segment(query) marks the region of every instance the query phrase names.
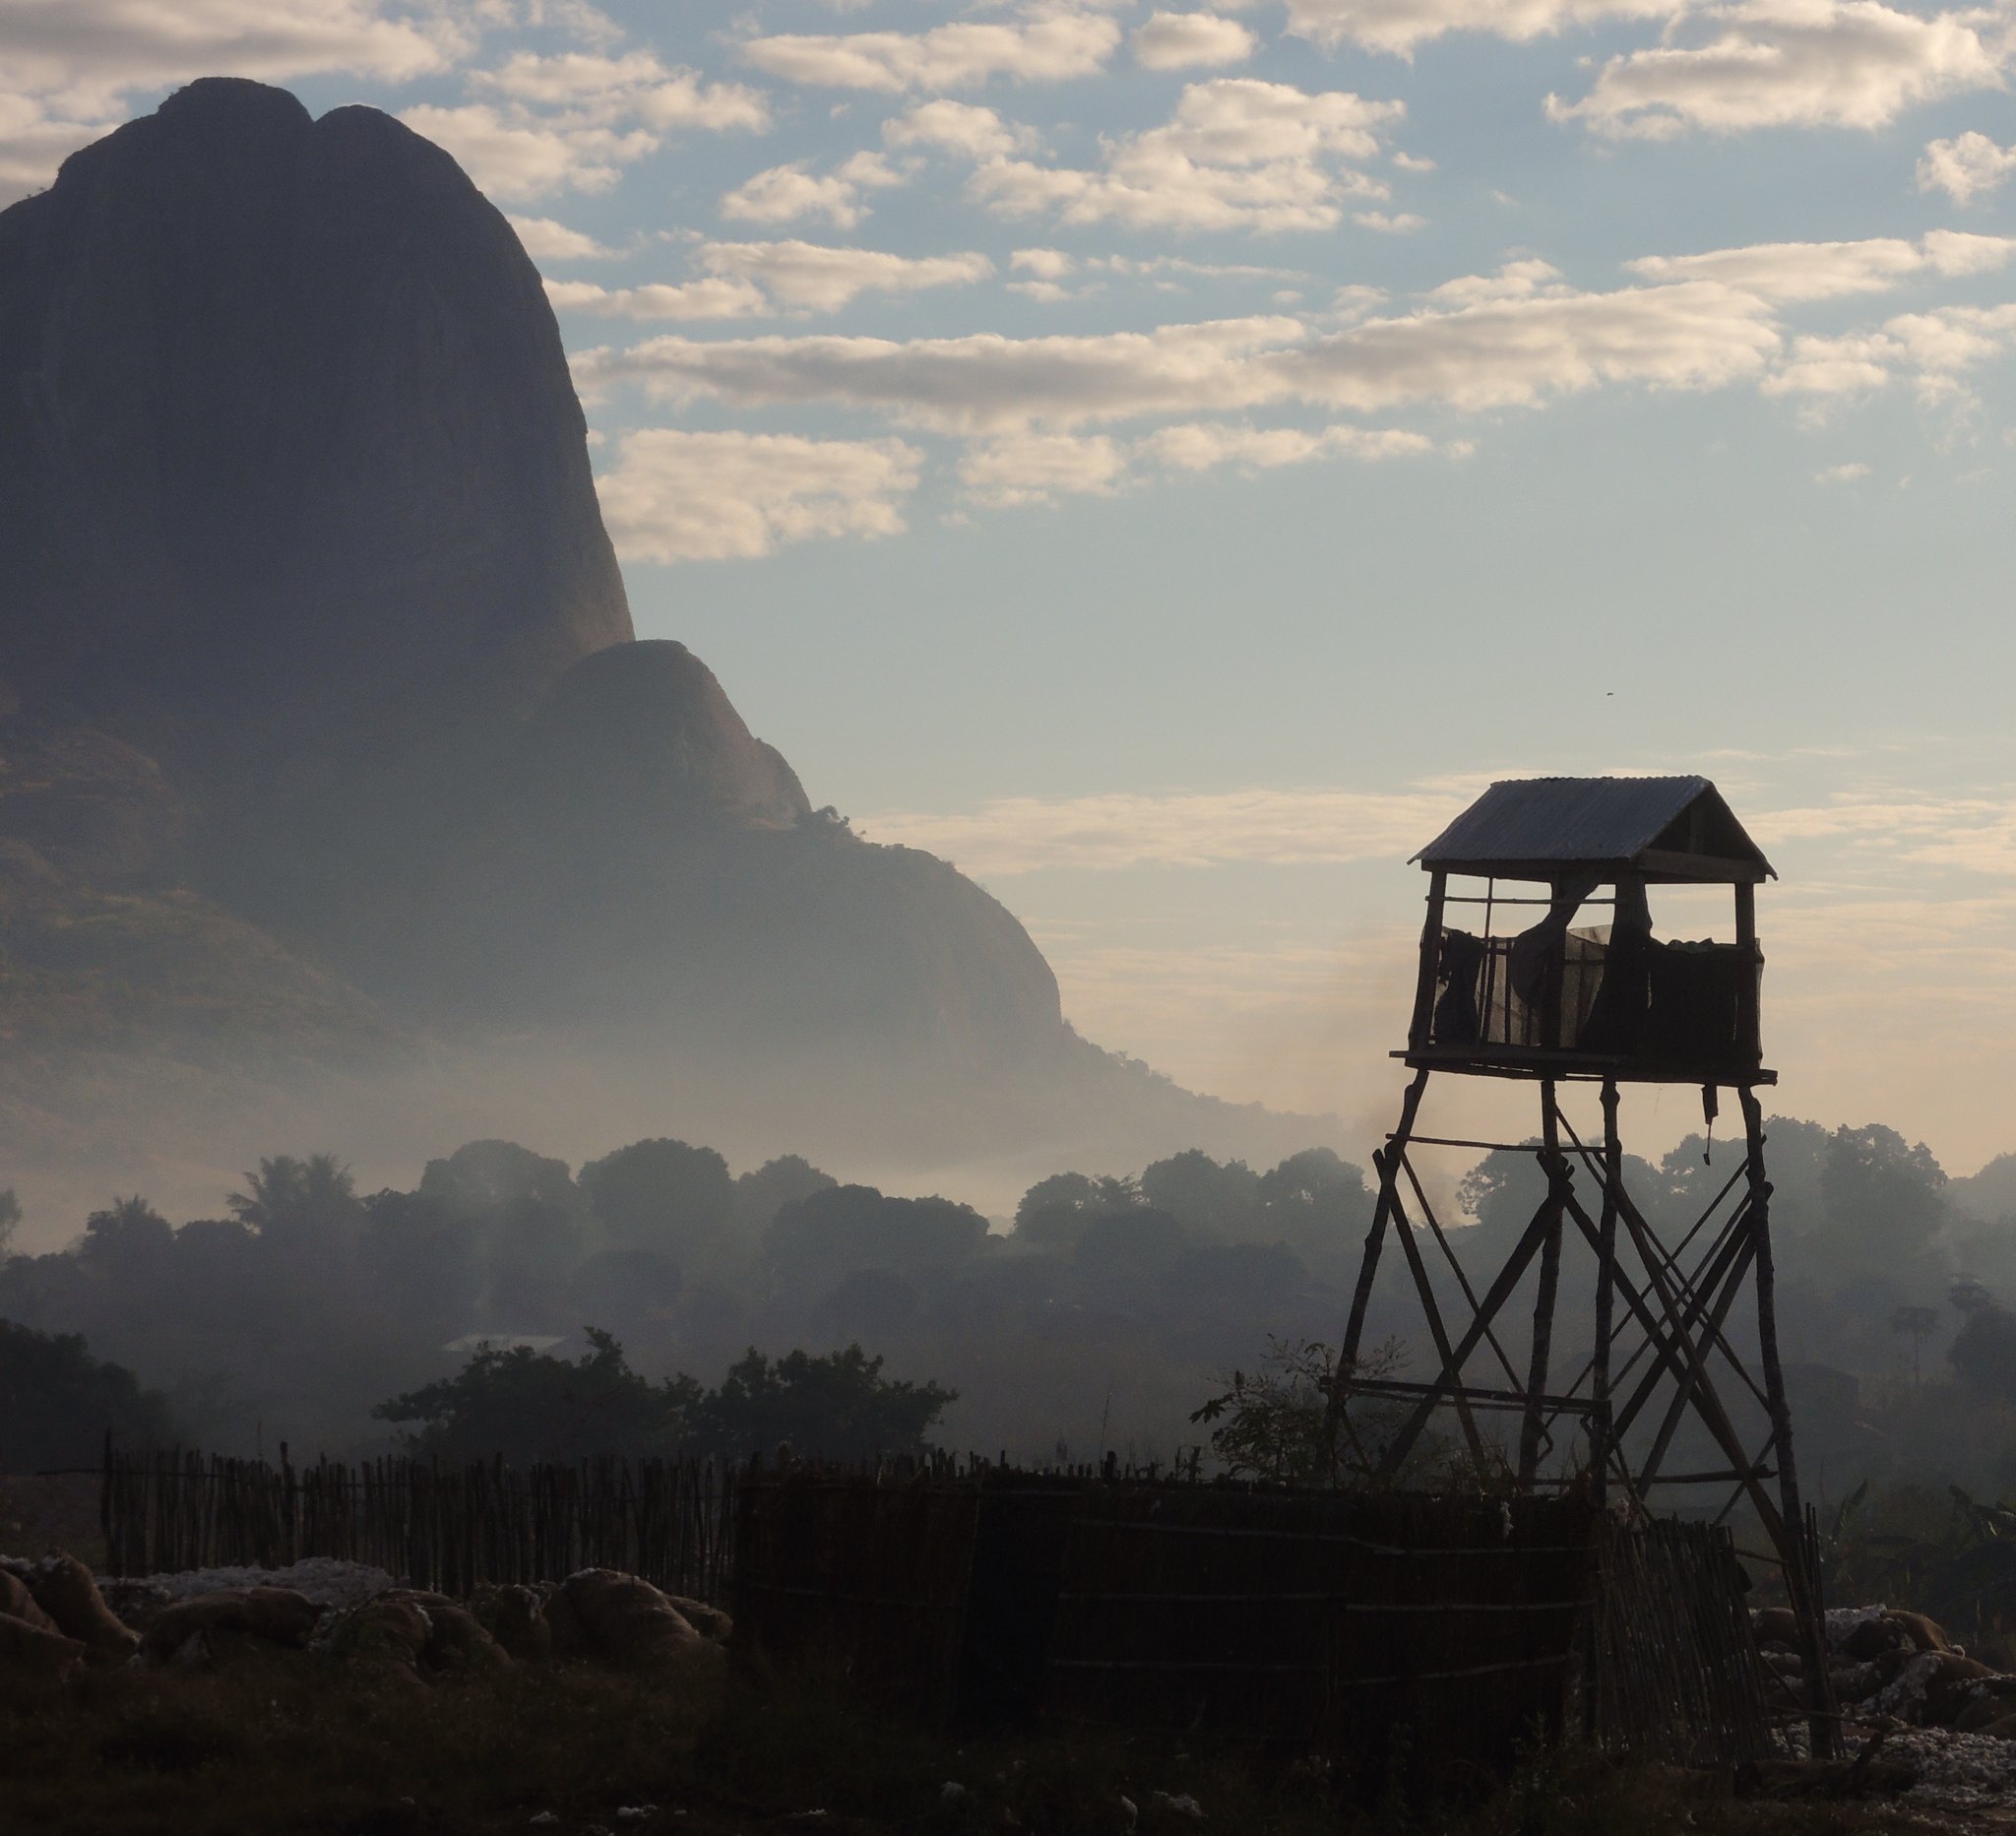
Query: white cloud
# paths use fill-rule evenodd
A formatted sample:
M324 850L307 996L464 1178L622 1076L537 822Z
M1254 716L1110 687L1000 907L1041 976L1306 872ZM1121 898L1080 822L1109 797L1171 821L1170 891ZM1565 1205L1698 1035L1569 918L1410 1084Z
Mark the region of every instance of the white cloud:
M565 191L597 193L611 189L621 177L622 168L656 150L657 137L640 129L624 133L608 127L566 123L500 111L487 103L455 106L418 105L401 112L402 121L451 154L486 195L507 201L535 200Z
M820 216L842 229L854 227L869 211L862 197L863 191L901 186L905 178L877 155L865 151L852 156L833 172L818 175L808 171L806 160L788 163L759 172L722 198L721 215L734 220L778 223Z
M517 53L498 69L473 74L471 87L531 106L564 110L594 123L633 122L655 131L742 129L761 132L771 124L763 95L742 85L705 81L691 68L665 66L650 51L632 51L619 55Z
M1674 11L1674 0L1288 0L1289 32L1331 47L1347 41L1407 56L1420 43L1454 32L1478 32L1521 42L1609 18L1666 17Z
M1124 481L1128 461L1124 448L1105 435L1088 437L1022 432L1005 436L970 449L958 467L960 480L976 500L997 507L1049 502L1063 494L1105 494Z
M912 33L885 31L836 34L780 34L749 39L740 46L744 60L771 75L804 86L899 93L910 91L937 92L975 87L998 76L1026 82L1063 81L1099 73L1118 43L1121 31L1112 21L1096 12L1061 9L1037 11L1015 23L958 22Z
M1433 452L1433 442L1422 434L1395 429L1368 429L1344 423L1310 431L1296 428L1257 428L1246 424L1224 422L1194 422L1164 427L1139 443L1139 451L1167 470L1197 473L1228 465L1251 473L1340 456L1366 459L1418 456Z
M863 292L896 294L976 283L994 273L992 261L977 251L927 257L907 257L881 251L813 244L798 240L716 242L703 245L699 259L710 272L757 283L787 309L838 311Z
M1901 376L1912 377L1922 399L1931 403L1955 400L1967 372L2016 347L2016 303L1990 307L1952 307L1894 317L1877 329L1833 336L1801 336L1793 340L1785 360L1762 382L1766 394L1816 397L1873 392Z
M445 12L414 18L372 0L292 0L283 9L261 0L119 0L85 6L74 0L9 0L0 7L0 204L47 185L65 157L118 125L134 92L158 91L205 76L238 76L277 82L311 74L342 72L397 84L444 70L471 46L468 30Z
M1239 23L1206 12L1182 13L1157 12L1131 34L1130 45L1136 61L1148 69L1159 70L1229 65L1244 62L1254 52L1256 41L1252 33Z
M1927 272L1948 276L1985 272L2004 265L2016 254L2016 239L1933 230L1919 244L1892 238L1824 242L1763 244L1675 257L1645 257L1625 263L1626 269L1652 282L1715 281L1769 300L1794 301L1825 299L1889 288Z
M1853 483L1868 476L1871 469L1866 464L1858 462L1849 462L1822 469L1814 474L1815 481L1822 483Z
M2002 147L1979 131L1969 131L1957 137L1928 143L1916 170L1919 187L1924 191L1941 190L1962 206L1986 196L1999 188L2016 168L2016 146Z
M1386 185L1341 162L1366 162L1378 156L1382 132L1405 112L1399 101L1369 101L1350 92L1304 93L1291 86L1247 78L1218 78L1188 86L1167 125L1108 141L1099 170L1041 166L1024 159L992 158L977 168L968 186L973 196L1001 215L1026 216L1049 210L1070 223L1119 222L1136 228L1307 230L1334 226L1341 219L1343 198L1385 196Z
M536 261L563 261L613 258L622 252L599 243L595 238L548 218L511 216L508 220L528 254Z
M1353 221L1360 226L1391 234L1410 234L1425 225L1426 220L1418 214L1408 213L1391 213L1374 210L1354 213Z
M467 30L447 11L414 17L372 0L291 0L283 8L264 0L126 0L88 6L73 0L10 0L0 11L0 93L35 97L62 116L111 115L133 91L161 89L204 76L230 75L277 81L319 72L343 72L399 83L442 71L472 42Z
M1043 281L1060 281L1070 275L1076 267L1076 258L1067 252L1044 248L1029 248L1012 251L1011 266L1016 271L1027 272Z
M907 421L959 433L1007 433L1040 421L1063 427L1093 420L1249 407L1260 392L1271 400L1283 391L1253 366L1257 353L1305 338L1295 319L1276 317L1166 326L1147 332L1014 340L995 333L906 342L827 335L697 342L666 335L626 350L590 350L575 358L576 374L587 387L628 377L668 402L708 395L741 405L777 406L828 402L882 412Z
M885 536L903 531L902 504L917 485L920 455L903 441L823 441L784 435L647 429L622 436L617 464L597 480L603 516L618 552L625 560L665 562L758 557L788 543L818 538Z
M826 402L878 411L909 422L964 433L1003 432L1037 423L1056 428L1152 415L1220 412L1292 401L1364 413L1418 401L1469 412L1528 405L1610 383L1699 390L1761 374L1780 348L1780 335L1764 301L1717 284L1697 282L1598 293L1562 289L1426 303L1411 314L1367 319L1320 337L1291 316L1166 325L1149 332L1013 340L997 334L908 342L845 337L768 338L701 343L665 336L625 351L590 350L576 360L585 387L627 376L667 401L709 395L748 407Z
M931 147L976 160L1006 156L1035 146L1039 138L1032 129L1003 119L993 108L942 98L919 104L883 122L882 137L891 148Z
M617 318L641 321L688 321L724 320L766 315L774 309L762 289L744 280L711 277L677 285L655 284L608 289L589 282L546 280L545 292L556 311L568 311L600 318Z
M1704 6L1677 16L1673 36L1705 42L1670 42L1611 58L1602 66L1587 96L1572 104L1550 95L1546 110L1553 120L1583 120L1599 132L1617 137L1667 138L1690 127L1725 133L1776 126L1882 127L1908 107L1944 95L2000 85L2005 48L1985 12L1944 13L1926 17L1895 10L1875 0L1734 0L1733 4Z

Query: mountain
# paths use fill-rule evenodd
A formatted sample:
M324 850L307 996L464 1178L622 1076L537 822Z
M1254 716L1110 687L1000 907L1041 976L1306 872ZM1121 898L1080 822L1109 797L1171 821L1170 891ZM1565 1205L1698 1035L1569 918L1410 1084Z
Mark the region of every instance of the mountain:
M234 1108L266 1117L284 1077L378 1062L410 1109L428 1072L551 1092L559 1062L598 1064L612 1106L705 1111L780 1146L867 1143L879 1154L1011 1153L1111 1123L1139 1150L1282 1134L1258 1113L1192 1098L1085 1045L1062 1019L1054 977L1020 923L984 891L927 854L867 844L811 801L783 755L751 733L707 666L678 643L638 642L596 498L583 417L540 280L507 222L441 150L368 107L312 116L282 90L221 78L197 83L67 160L52 188L0 214L0 1036L44 1053L32 1095L0 1078L0 1152L29 1152L69 1079L96 1113L179 1096L183 1066L214 1134Z

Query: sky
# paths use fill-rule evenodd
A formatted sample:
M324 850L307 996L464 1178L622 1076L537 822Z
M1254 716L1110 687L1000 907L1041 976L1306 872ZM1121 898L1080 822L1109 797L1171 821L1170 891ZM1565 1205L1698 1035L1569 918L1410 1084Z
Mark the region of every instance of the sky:
M0 9L0 201L45 186L61 157L201 74L283 82L315 110L367 101L442 144L515 222L559 315L640 636L680 638L712 665L748 722L869 839L928 847L976 876L1032 928L1082 1033L1211 1093L1390 1126L1424 878L1407 857L1493 777L1699 771L1715 779L1780 872L1759 900L1775 1108L1830 1123L1889 1122L1965 1173L2016 1143L2016 744L2011 741L2011 478L2016 476L2016 6L1910 9L1873 0L811 0L596 6L581 0L8 0ZM1641 1093L1626 1106L1632 1145L1660 1148L1700 1123L1692 1092ZM1470 1086L1441 1119L1518 1126L1525 1098Z

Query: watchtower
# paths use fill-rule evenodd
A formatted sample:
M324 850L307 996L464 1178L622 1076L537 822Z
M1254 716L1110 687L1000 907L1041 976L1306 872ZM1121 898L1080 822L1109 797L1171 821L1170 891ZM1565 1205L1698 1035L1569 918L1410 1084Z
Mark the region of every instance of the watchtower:
M1418 975L1404 1060L1413 1070L1396 1128L1374 1156L1378 1194L1351 1307L1329 1418L1333 1443L1344 1463L1392 1479L1445 1411L1476 1462L1502 1460L1523 1488L1586 1483L1600 1497L1707 1496L1701 1514L1723 1519L1747 1502L1803 1626L1809 1702L1825 1711L1827 1681L1810 1534L1800 1503L1777 1337L1760 1089L1777 1081L1761 1059L1755 887L1775 872L1709 780L1690 777L1522 780L1496 783L1416 857L1429 876ZM1656 1223L1627 1185L1618 1119L1623 1085L1697 1085L1711 1132L1721 1091L1733 1090L1744 1122L1744 1157L1692 1221ZM1414 1162L1429 1147L1534 1157L1544 1191L1517 1241L1495 1234L1488 1266L1466 1271L1457 1251L1467 1233L1443 1228ZM1422 1108L1435 1073L1530 1081L1538 1087L1538 1135L1522 1143L1462 1139L1419 1132ZM1403 1341L1427 1374L1404 1378L1361 1367L1362 1344L1382 1254L1390 1238L1406 1259ZM1719 941L1662 941L1654 932L1653 898L1669 887L1728 889L1728 935ZM1564 1235L1588 1247L1595 1304L1575 1296L1576 1330L1588 1337L1557 1373L1553 1352ZM1564 1087L1595 1086L1603 1128L1585 1141L1562 1105ZM1712 1447L1708 1471L1670 1471L1676 1442ZM1516 1455L1480 1425L1493 1415L1518 1424ZM1508 1324L1530 1306L1531 1331L1514 1356ZM1379 1421L1354 1427L1353 1399L1367 1399Z

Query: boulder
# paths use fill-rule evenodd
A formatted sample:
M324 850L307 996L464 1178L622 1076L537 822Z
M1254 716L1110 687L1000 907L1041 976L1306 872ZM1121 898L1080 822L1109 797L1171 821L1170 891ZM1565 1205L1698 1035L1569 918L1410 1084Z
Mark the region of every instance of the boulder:
M1943 1628L1925 1615L1906 1611L1892 1610L1885 1615L1888 1622L1903 1632L1917 1651L1948 1651L1954 1648Z
M0 1612L39 1629L54 1632L58 1630L54 1622L36 1603L29 1588L18 1574L10 1570L0 1569Z
M41 1682L59 1681L84 1663L90 1654L86 1645L44 1625L35 1624L7 1614L0 1614L0 1678Z
M493 1670L508 1667L512 1660L502 1646L466 1607L437 1593L410 1590L397 1590L379 1598L386 1603L412 1605L426 1615L429 1631L419 1659L426 1669L433 1672Z
M479 1590L470 1605L478 1622L515 1662L539 1662L554 1654L554 1633L546 1617L540 1596L532 1588L516 1585L496 1585Z
M579 1619L597 1656L627 1669L655 1669L679 1664L708 1642L657 1588L636 1576L593 1568L571 1576L561 1590Z
M110 1661L129 1657L138 1649L139 1637L116 1617L105 1604L88 1567L69 1553L56 1551L36 1565L31 1584L36 1603L64 1635L84 1643L95 1660Z
M168 1607L155 1616L141 1640L141 1654L153 1663L167 1663L192 1639L202 1634L209 1650L216 1651L219 1635L233 1635L252 1641L295 1649L306 1646L323 1611L299 1592L284 1588L256 1587L206 1594Z

